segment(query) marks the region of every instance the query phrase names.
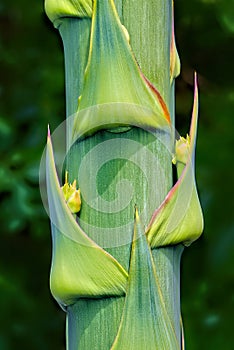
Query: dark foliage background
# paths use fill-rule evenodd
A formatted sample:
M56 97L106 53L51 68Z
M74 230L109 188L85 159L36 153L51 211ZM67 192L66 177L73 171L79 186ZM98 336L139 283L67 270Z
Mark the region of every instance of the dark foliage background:
M48 285L51 250L49 223L41 202L38 185L38 171L40 159L46 141L46 128L49 121L52 131L65 117L63 52L59 36L45 16L43 10L43 1L33 1L23 0L13 1L1 0L0 5L0 187L1 194L0 217L0 350L26 349L64 349L64 313L60 310L51 297ZM202 238L185 251L182 262L182 308L187 348L188 350L209 349L228 350L233 348L234 340L233 326L234 282L233 266L234 262L234 188L233 184L234 172L233 158L234 142L233 132L234 104L234 4L229 0L181 0L175 2L177 43L182 65L182 73L176 84L177 90L177 128L182 135L188 130L192 101L193 70L196 69L199 75L200 95L200 119L197 152L197 180L205 218L205 231Z

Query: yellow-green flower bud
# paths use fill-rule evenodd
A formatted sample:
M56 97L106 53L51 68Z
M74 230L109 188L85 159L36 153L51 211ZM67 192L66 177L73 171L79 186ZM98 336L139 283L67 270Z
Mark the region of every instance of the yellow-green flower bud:
M190 154L190 138L188 134L186 137L187 138L181 137L180 136L179 140L176 140L175 151L175 155L172 161L173 164L180 163L186 165L187 162Z
M73 192L73 193L69 198L67 202L67 204L72 213L76 213L80 211L81 206L80 189L79 190L75 190L75 192Z
M74 180L72 184L69 184L68 181L68 173L66 170L65 177L65 184L61 187L65 200L66 201L68 206L72 213L76 213L80 211L81 203L80 192L79 188L77 191L76 186L76 180Z

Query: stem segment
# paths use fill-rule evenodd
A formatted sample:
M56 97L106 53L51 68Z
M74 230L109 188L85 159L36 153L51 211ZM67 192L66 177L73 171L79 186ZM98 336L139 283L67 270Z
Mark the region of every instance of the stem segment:
M144 211L142 218L143 225L147 226L153 211L162 202L172 185L171 156L173 136L156 130L152 134L135 126L123 133L118 133L118 129L109 131L101 131L76 143L69 152L66 166L70 177L79 181L78 176L79 165L88 153L102 145L108 145L108 154L116 154L115 159L104 162L103 152L96 152L89 160L87 164L87 182L91 184L81 194L83 198L80 216L80 224L88 235L117 259L127 271L129 267L131 240L122 237L132 237L134 210L134 204L138 206L139 211ZM170 50L172 19L172 0L128 0L124 1L116 0L115 2L122 24L127 28L130 38L130 44L137 61L144 75L156 86L170 110L171 119L174 120L174 112L173 108L174 92L170 84ZM69 350L82 349L110 350L116 336L123 311L125 297L90 299L79 299L74 305L67 307L67 346ZM82 92L85 70L88 58L91 22L91 18L63 18L59 27L64 46L65 60L67 118L77 111L78 99ZM166 311L170 319L180 345L180 258L183 247L179 246L154 249L152 253L155 264ZM117 184L127 180L133 180L134 193L126 209L118 213L97 211L91 207L85 197L88 191L94 196L92 184L94 180L99 192L107 202L113 201ZM124 152L118 155L116 149L126 149L126 139L137 143L151 151L154 157L154 162L147 158L144 153L140 154L136 162L141 166L135 166L131 161L122 159ZM89 173L94 161L101 164L97 178L93 179L93 174ZM70 122L67 126L68 140L71 134ZM120 201L124 199L125 194L123 190L120 194ZM104 235L97 233L103 229L108 233ZM113 231L115 236L115 243L113 243ZM126 223L124 230L121 223ZM132 221L132 225L126 224Z

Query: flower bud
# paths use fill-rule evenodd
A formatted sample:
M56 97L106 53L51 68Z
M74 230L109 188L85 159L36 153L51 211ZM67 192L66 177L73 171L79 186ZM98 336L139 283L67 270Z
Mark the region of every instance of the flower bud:
M188 134L186 137L187 138L181 137L180 136L179 140L176 140L175 151L175 155L172 161L173 164L180 163L186 165L187 162L190 154L190 138Z
M61 187L65 200L66 201L68 206L72 213L76 213L80 211L81 203L80 192L79 188L77 191L76 186L76 180L74 180L72 184L69 184L68 181L68 173L66 170L65 177L65 184Z

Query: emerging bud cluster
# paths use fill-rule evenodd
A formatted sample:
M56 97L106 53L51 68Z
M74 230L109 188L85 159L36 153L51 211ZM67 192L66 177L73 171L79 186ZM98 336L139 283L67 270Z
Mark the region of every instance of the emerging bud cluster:
M65 183L61 188L63 192L64 197L67 204L72 213L76 213L80 211L81 203L80 193L80 189L77 190L76 187L76 180L74 180L72 184L69 184L68 181L68 173L66 170L65 177Z
M185 165L188 161L188 160L190 153L190 136L187 134L186 138L185 138L181 136L180 137L177 141L176 139L175 152L175 154L173 160L172 158L172 163L175 164L179 162Z

